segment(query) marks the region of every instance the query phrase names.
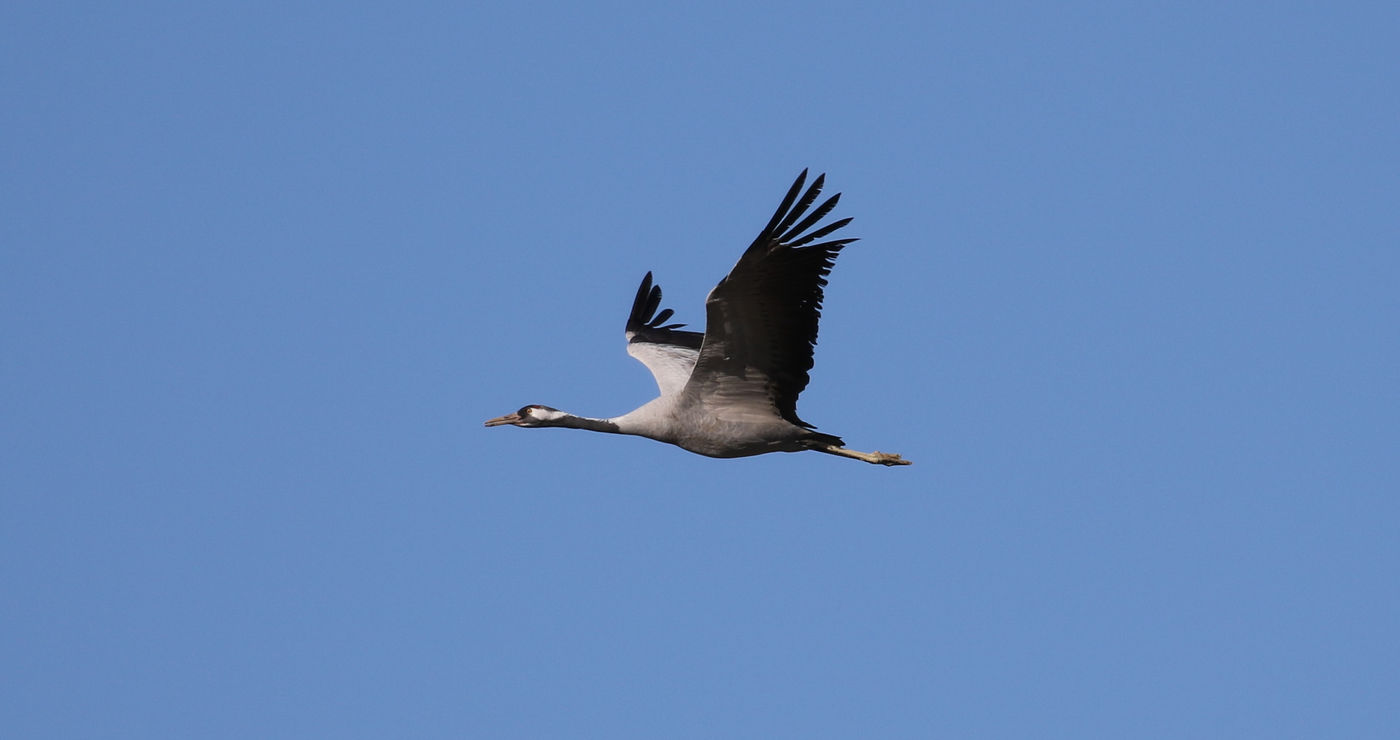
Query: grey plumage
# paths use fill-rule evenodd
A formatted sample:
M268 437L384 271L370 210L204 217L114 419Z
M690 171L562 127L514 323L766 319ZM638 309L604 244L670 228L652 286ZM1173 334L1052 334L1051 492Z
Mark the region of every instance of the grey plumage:
M797 398L809 383L826 279L840 250L856 238L825 239L850 223L851 217L816 226L839 204L839 193L812 208L824 187L825 175L818 175L804 192L807 170L802 171L771 218L726 277L719 282L706 299L706 332L682 331L683 323L667 323L675 313L670 308L660 310L662 293L648 271L637 292L625 328L629 353L650 369L662 395L632 412L612 419L580 417L542 406L526 406L516 413L485 422L489 426L508 424L527 427L556 426L646 436L712 457L738 457L777 451L814 450L886 465L909 464L898 455L847 450L839 437L820 432L796 415Z

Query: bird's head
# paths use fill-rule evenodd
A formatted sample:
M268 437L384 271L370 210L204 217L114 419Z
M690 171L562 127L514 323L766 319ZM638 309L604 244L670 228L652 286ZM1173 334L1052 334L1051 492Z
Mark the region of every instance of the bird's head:
M514 413L487 420L484 426L489 427L504 425L513 425L521 427L539 427L556 426L558 421L568 415L554 408L541 405L526 405Z

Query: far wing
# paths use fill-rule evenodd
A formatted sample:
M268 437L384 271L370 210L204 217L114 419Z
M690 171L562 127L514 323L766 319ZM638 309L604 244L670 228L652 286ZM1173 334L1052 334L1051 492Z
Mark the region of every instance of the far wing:
M677 330L685 324L664 324L675 313L669 308L657 313L662 295L660 287L653 285L652 274L648 272L641 283L626 325L626 336L628 340L628 353L647 367L654 376L662 396L678 393L686 385L694 366L704 337L703 333Z

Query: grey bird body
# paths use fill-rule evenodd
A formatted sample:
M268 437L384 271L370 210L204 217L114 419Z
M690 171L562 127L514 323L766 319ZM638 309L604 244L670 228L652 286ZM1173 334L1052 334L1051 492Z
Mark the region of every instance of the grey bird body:
M850 223L850 217L816 226L839 203L839 193L809 211L822 189L825 175L818 176L804 193L805 169L789 190L775 214L725 278L711 292L706 301L706 333L682 331L683 324L667 324L674 311L660 308L662 294L649 272L640 285L625 327L629 353L650 369L662 395L631 412L609 419L581 417L536 404L486 422L486 426L561 427L643 436L711 457L732 458L775 452L817 451L885 465L909 465L900 455L847 450L839 437L819 432L796 415L796 399L808 383L826 279L839 251L856 238L821 240Z

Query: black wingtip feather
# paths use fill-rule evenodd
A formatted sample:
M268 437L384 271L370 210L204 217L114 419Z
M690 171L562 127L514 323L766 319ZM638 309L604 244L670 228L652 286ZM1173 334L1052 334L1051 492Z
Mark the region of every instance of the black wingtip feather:
M799 247L826 236L850 223L853 219L850 217L829 224L817 230L798 239L788 242L788 246ZM857 239L855 237L844 241L843 243L848 243Z
M800 232L800 229L789 230L793 223L802 216L821 193L824 184L825 174L823 173L816 177L801 198L791 209L786 216L772 232L779 241L783 241L785 236ZM784 233L784 237L776 236ZM802 182L800 177L798 183Z
M819 174L807 185L808 169L804 169L792 184L775 212L749 249L764 252L774 249L803 247L849 224L852 219L848 217L820 227L809 235L803 233L819 224L822 219L831 213L840 202L841 194L837 192L812 209L813 205L821 194L825 184L825 173Z
M658 330L668 330L683 327L685 323L663 324L674 315L674 311L668 308L657 312L662 300L662 289L653 283L653 276L650 271L644 276L637 293L626 326L628 332L638 332L649 329Z
M808 169L804 168L798 176L786 194L767 225L760 233L760 238L784 229L785 227L779 225L789 211L799 194L808 174Z
M790 229L778 239L782 242L797 246L804 242L797 242L792 240L818 222L838 204L841 194L837 193L824 202L808 216Z

